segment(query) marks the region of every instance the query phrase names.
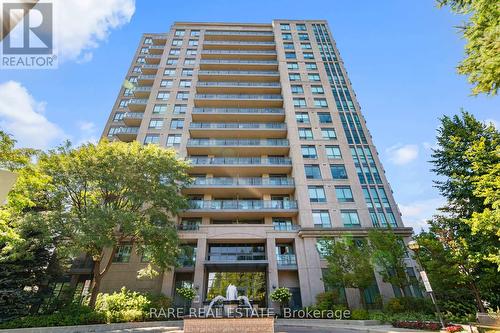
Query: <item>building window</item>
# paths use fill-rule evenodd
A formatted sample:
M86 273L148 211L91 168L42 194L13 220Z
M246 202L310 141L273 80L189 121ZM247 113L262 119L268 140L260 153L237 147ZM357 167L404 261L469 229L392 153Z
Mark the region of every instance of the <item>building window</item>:
M179 84L180 87L185 88L190 88L191 86L191 80L181 80Z
M175 32L175 36L184 36L185 34L185 30L176 30Z
M274 230L281 231L289 231L293 230L293 224L291 219L287 218L273 218L273 222Z
M177 99L180 100L187 100L189 96L189 93L187 92L178 92L176 96Z
M173 83L173 80L161 80L160 85L160 87L172 87Z
M291 33L283 33L282 35L282 39L285 40L292 40L292 36Z
M302 94L304 93L304 89L303 89L302 85L292 85L291 88L293 94Z
M308 179L322 179L321 173L319 165L313 164L308 164L304 165L306 177Z
M170 93L168 92L158 92L157 97L158 100L168 100L170 96Z
M189 56L196 56L197 54L197 50L188 49L186 52L186 55Z
M175 106L174 104L173 114L185 114L187 111L187 105L181 104L176 104Z
M303 55L304 59L314 59L314 56L312 52L304 52Z
M182 40L180 39L174 39L172 42L172 46L181 46L182 44Z
M165 69L164 72L164 76L174 76L175 74L175 69Z
M294 50L294 44L292 43L284 43L284 49L287 50Z
M301 49L311 49L312 47L310 43L301 43Z
M290 25L286 23L281 23L280 25L280 29L283 31L289 31L290 29Z
M188 43L189 46L198 46L198 40L189 40Z
M132 90L130 89L124 89L123 96L127 97L132 95Z
M190 32L190 36L191 36L195 37L200 36L200 31L198 30L193 30Z
M194 65L195 63L195 59L185 59L184 64L185 65Z
M133 76L131 77L130 77L128 81L131 83L135 83L133 84L137 83L138 78L137 76Z
M316 64L317 63L307 62L306 65L306 69L309 70L317 70L318 68Z
M141 73L141 66L134 66L133 71L135 73Z
M169 134L167 138L166 146L176 146L180 145L181 139L181 134Z
M333 140L337 139L336 133L334 129L335 128L323 128L321 129L322 137L323 139L328 140Z
M335 179L348 179L347 173L344 165L340 164L333 164L329 166L332 174L332 178Z
M163 128L164 121L160 119L152 119L151 121L150 119L149 128L152 129L159 129Z
M306 107L306 100L303 98L293 98L293 101L294 107L300 107L298 108L305 107Z
M306 30L306 25L304 24L296 24L296 29L299 31L306 31L307 29Z
M166 62L167 65L177 65L178 61L178 59L176 58L168 58Z
M121 121L123 118L125 114L124 112L118 112L114 114L113 120L114 122Z
M320 75L318 74L308 74L308 80L311 81L320 81Z
M193 70L191 69L183 69L181 73L181 76L185 76L189 77L193 76Z
M318 114L319 122L322 123L332 123L332 118L330 113L320 112L316 113Z
M294 62L288 62L287 65L287 69L290 70L298 70L299 68L298 63Z
M326 153L328 158L331 159L341 159L342 157L341 153L340 148L339 146L325 146Z
M324 94L324 90L322 86L313 86L315 85L311 86L311 90L313 94Z
M314 145L302 145L301 148L302 157L304 158L315 159L317 158L317 153L316 149Z
M296 119L297 123L308 124L310 123L309 114L306 112L300 112L296 113Z
M289 74L289 80L292 81L300 81L300 74L296 73L291 73L293 74Z
M299 135L299 139L304 140L313 140L313 133L311 129L312 128L299 128L298 131Z
M316 228L331 228L331 221L329 212L326 210L314 210L312 211L314 226Z
M308 186L308 190L310 201L314 203L325 203L326 201L326 197L325 192L323 186Z
M119 131L120 127L110 127L109 131L108 132L108 136L112 136Z
M131 254L132 246L131 244L124 244L118 246L115 253L113 258L113 262L118 263L128 263L130 259Z
M160 139L160 136L157 134L147 134L144 140L144 144L158 144Z
M180 54L180 49L172 49L169 51L169 55L179 56Z
M146 38L145 38L143 43L146 44L152 44L152 38L148 37Z
M156 114L162 114L166 113L167 107L167 105L165 104L156 104L158 105L154 105L153 109L153 113Z
M119 108L124 108L128 106L129 101L128 99L125 99L121 100L119 104Z
M175 118L171 120L170 129L183 129L184 119L176 118Z
M317 107L325 108L329 106L328 105L326 99L322 98L320 99L314 99L314 106Z
M348 186L336 186L335 189L337 198L339 202L354 202L354 200L352 192L350 187Z
M309 35L306 33L300 33L298 34L299 40L304 41L308 41L309 39Z
M286 52L285 55L286 59L296 59L296 53L294 52Z
M356 211L346 210L341 210L341 216L344 227L360 227L360 222L358 214Z

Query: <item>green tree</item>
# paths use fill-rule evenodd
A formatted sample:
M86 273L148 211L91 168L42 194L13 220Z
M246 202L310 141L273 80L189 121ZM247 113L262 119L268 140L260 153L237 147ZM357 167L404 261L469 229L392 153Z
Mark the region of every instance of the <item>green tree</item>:
M153 145L144 146L138 143L109 142L105 140L97 144L87 144L74 149L68 144L40 155L38 166L40 172L50 178L49 184L42 192L42 196L48 203L48 207L43 214L54 238L58 239L58 249L68 255L74 256L84 253L92 257L94 262L92 289L89 305L94 306L101 282L111 265L118 246L124 242L133 242L140 253L146 253L150 262L147 268L139 272L150 275L158 274L156 269L165 270L175 266L179 249L175 223L172 217L186 206L186 200L180 193L180 189L190 180L186 173L188 165L177 157L176 152ZM110 249L110 256L104 256L104 249Z
M324 280L325 283L332 288L344 287L345 288L357 288L360 293L360 298L361 306L366 310L366 303L364 295L366 289L372 285L374 279L373 266L370 260L370 249L365 239L354 239L351 235L347 235L333 241L325 242L326 248L324 254L328 264Z
M458 65L458 72L464 75L468 75L468 81L475 85L472 91L474 95L481 93L496 95L500 84L500 6L497 0L437 0L439 6L450 6L453 12L467 15L470 21L462 28L464 37L467 41L465 48L466 58Z
M404 241L401 237L397 235L391 230L384 230L372 229L368 234L368 239L371 249L371 256L372 262L375 268L382 277L383 281L398 287L404 296L413 296L407 294L407 290L411 283L407 274L407 267L405 263L406 250Z

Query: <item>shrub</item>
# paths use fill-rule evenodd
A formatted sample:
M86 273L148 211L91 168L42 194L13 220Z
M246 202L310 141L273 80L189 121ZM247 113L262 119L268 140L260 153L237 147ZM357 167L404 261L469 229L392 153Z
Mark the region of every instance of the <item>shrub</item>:
M272 300L281 304L287 303L290 299L292 295L289 289L285 287L281 287L276 289L270 294L271 301Z
M374 311L369 313L369 317L374 320L378 320L385 323L391 323L397 321L435 321L436 319L435 315L426 314L417 312L405 312L401 313L393 314L386 312L378 311Z
M196 296L197 294L196 290L190 287L185 287L181 288L177 288L176 290L179 295L188 301L192 301Z
M123 287L119 292L115 292L111 294L104 293L98 295L95 310L100 313L104 314L108 323L116 322L139 321L144 320L150 307L151 301L143 294L136 292L130 291Z
M426 298L406 297L401 297L395 298L390 299L386 306L386 311L390 313L415 312L419 312L423 313L430 314L434 313L434 309L432 304L430 300Z
M356 309L351 311L351 315L350 319L355 320L365 320L369 319L369 314L367 310L360 309Z
M317 309L322 310L333 310L336 305L339 304L343 304L342 300L340 299L340 295L338 291L329 291L317 294L316 299L316 305Z
M438 331L441 327L440 323L435 322L419 321L394 321L392 324L394 327L399 328L415 329L426 330Z

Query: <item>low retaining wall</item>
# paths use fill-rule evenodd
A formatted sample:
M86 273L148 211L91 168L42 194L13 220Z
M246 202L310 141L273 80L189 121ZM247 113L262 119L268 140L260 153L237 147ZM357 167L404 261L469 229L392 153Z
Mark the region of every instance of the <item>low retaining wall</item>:
M260 318L194 318L184 319L184 333L218 333L222 332L227 333L274 333L274 317L262 317Z

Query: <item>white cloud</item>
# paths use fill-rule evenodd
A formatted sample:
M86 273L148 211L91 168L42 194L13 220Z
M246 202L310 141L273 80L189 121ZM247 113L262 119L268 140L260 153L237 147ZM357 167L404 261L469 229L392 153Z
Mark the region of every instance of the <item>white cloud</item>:
M95 124L93 122L85 121L79 121L77 124L80 131L80 137L78 141L76 142L76 146L87 143L96 143L98 142L98 138L96 134L97 129Z
M419 153L419 149L418 145L411 144L403 145L399 144L394 146L393 146L386 149L386 153L388 154L390 161L397 165L402 165L407 164L416 159Z
M435 198L415 201L407 204L399 204L399 207L402 214L403 221L406 226L413 227L416 232L419 232L422 228L425 229L428 227L426 221L430 219L437 211L437 208L441 207L446 203L445 198L439 197Z
M58 126L47 119L44 114L46 103L36 101L19 82L9 81L0 85L0 128L8 133L13 135L18 142L18 146L25 147L30 147L42 149L52 146L54 142L58 143L66 136L63 131Z
M56 13L55 21L56 27L56 44L59 54L61 60L75 60L80 63L92 60L92 50L98 47L99 43L106 40L112 30L129 23L135 11L135 0L62 0L56 2L54 6Z

